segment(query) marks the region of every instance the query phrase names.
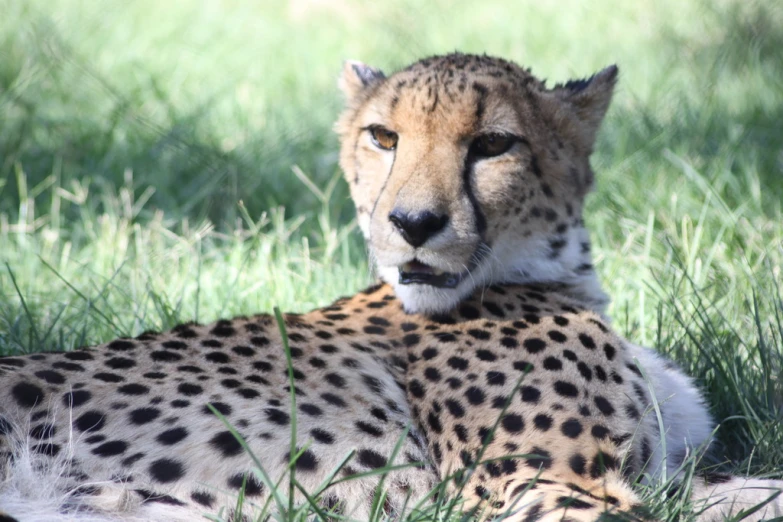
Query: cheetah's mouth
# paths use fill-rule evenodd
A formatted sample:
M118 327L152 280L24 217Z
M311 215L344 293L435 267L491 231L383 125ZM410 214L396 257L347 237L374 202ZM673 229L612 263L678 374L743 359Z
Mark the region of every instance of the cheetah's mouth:
M399 284L405 285L414 284L423 284L440 288L453 288L457 287L464 275L447 272L423 263L415 259L404 264L399 267Z

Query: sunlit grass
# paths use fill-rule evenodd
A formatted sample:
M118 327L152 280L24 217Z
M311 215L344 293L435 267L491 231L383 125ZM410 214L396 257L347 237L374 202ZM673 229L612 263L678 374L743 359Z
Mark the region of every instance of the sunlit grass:
M664 351L699 380L720 423L715 460L729 470L781 477L783 466L783 277L783 7L777 2L619 2L403 1L371 4L356 1L228 2L79 2L75 0L0 1L0 354L71 348L195 319L200 321L272 310L305 311L370 284L364 249L352 222L353 210L336 165L337 142L330 128L341 106L335 80L342 58L357 58L390 70L428 54L458 49L504 56L533 67L535 74L557 81L589 74L612 62L620 65L620 85L593 156L598 190L589 197L586 220L592 231L596 266L613 301L609 311L615 327L631 340ZM659 499L672 521L678 509Z

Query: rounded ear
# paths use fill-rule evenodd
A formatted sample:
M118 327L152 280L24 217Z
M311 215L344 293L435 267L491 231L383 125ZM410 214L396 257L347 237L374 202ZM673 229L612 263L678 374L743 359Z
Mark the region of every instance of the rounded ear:
M618 74L618 69L617 65L612 65L586 79L573 80L557 85L549 91L570 106L583 126L584 133L594 139L609 106Z
M342 73L338 81L338 85L349 101L369 87L374 84L385 79L384 73L380 70L354 60L346 60L343 65Z

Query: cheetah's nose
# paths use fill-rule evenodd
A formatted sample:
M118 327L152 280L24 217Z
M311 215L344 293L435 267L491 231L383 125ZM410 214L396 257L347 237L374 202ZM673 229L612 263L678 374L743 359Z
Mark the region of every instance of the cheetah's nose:
M448 221L448 215L437 215L429 211L424 211L417 213L408 213L398 209L394 209L389 215L389 219L405 240L413 247L418 247L424 244L425 242L444 228Z

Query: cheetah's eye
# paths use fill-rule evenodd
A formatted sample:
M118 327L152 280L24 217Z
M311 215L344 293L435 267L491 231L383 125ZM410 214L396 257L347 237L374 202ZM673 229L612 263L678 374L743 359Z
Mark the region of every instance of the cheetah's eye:
M397 133L388 130L382 127L371 127L369 130L373 144L383 150L393 150L397 147L398 137Z
M479 136L474 139L470 146L470 153L476 157L485 158L493 157L501 155L508 151L515 142L515 138L509 135L497 133L491 133Z

